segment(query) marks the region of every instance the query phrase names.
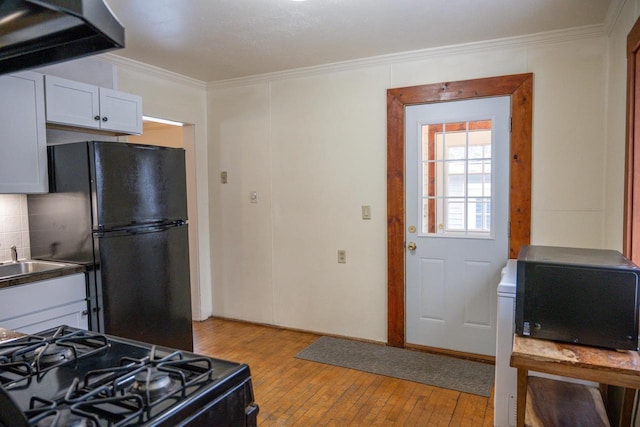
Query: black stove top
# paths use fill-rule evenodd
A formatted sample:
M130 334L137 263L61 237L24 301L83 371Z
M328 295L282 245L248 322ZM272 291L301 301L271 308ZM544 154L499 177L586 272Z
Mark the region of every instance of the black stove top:
M250 372L247 365L221 360L82 330L63 326L0 344L0 426L66 426L209 425L240 426L255 425L258 409L254 402Z

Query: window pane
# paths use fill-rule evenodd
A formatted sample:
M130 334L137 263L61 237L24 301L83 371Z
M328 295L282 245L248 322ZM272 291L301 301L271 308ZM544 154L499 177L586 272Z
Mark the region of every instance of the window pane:
M465 172L465 166L466 162L464 161L452 161L447 163L447 172L449 175L454 174L464 174Z
M469 161L468 164L468 173L471 174L481 174L483 171L484 162L482 161Z
M446 206L446 212L445 231L465 231L464 216L464 198L459 198L457 199L447 199Z
M448 153L447 159L450 160L454 160L465 159L465 146L455 145L451 145L447 144L447 155Z
M470 218L468 226L470 231L485 232L490 230L490 212L491 200L488 198L478 198L474 199L468 199L468 211L470 214Z
M451 173L448 177L448 190L446 195L450 197L455 196L465 196L465 176L461 174L459 175L451 175Z
M427 198L423 200L422 206L423 212L422 233L426 234L429 233L437 233L436 222L437 224L436 199L434 198Z
M489 126L489 129L483 130L476 130L470 131L468 135L469 143L469 159L491 158L491 138L490 121L474 122L479 125L485 123Z
M468 197L474 197L483 196L484 190L484 176L481 174L469 174L468 177Z
M480 159L484 157L484 146L478 145L470 145L469 148L469 156L468 154L469 159Z
M422 125L422 160L424 161L431 160L435 160L434 142L429 143L429 135L430 129L433 129L433 126L429 125Z

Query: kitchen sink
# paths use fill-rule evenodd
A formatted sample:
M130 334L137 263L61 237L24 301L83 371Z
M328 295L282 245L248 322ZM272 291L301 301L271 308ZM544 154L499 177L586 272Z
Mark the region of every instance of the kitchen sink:
M33 260L22 260L24 261L13 262L2 264L0 264L0 280L17 276L25 275L34 273L50 271L59 269L70 266L69 264L45 261Z

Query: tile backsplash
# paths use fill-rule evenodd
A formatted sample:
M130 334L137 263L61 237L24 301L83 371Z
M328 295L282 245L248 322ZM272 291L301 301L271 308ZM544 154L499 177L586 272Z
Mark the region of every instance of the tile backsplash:
M18 194L0 194L0 262L5 262L11 260L10 251L10 247L15 245L17 249L19 259L26 258L30 258L30 246L27 202L26 195Z

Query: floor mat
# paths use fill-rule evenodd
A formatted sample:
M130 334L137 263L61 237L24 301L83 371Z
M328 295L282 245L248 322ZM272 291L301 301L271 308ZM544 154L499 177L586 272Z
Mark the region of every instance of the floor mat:
M494 366L489 364L405 349L390 347L384 345L323 336L295 356L297 358L354 369L371 373L383 375L448 389L489 397L494 380Z

